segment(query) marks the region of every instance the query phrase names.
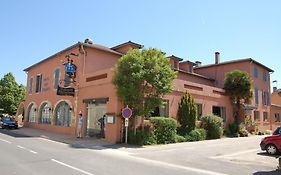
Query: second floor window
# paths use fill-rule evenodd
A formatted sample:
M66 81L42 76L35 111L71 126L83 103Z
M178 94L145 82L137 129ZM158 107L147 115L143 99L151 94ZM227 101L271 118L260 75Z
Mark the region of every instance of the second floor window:
M255 104L258 104L259 103L258 94L258 88L255 88Z
M41 92L41 88L42 78L42 74L38 74L40 75L37 75L36 80L36 93Z
M254 77L257 78L258 78L258 71L257 67L254 67Z
M262 104L264 105L268 105L269 107L270 103L270 96L269 92L263 91L262 92Z
M178 63L175 59L174 61L174 68L177 69L178 69Z
M60 69L59 68L55 70L54 75L54 89L58 89L57 88L59 84L60 78Z
M32 94L33 88L33 77L31 77L29 81L29 94Z
M265 72L263 72L263 81L265 81L266 83L267 79L267 73Z

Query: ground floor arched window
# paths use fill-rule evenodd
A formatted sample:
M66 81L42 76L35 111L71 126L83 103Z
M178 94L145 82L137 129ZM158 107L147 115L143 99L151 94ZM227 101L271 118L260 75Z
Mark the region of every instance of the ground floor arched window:
M44 103L41 105L40 112L40 117L39 122L43 124L51 124L51 108L48 103Z
M28 122L35 122L36 120L36 106L33 104L31 104L28 109Z
M63 101L64 102L60 102L57 106L55 110L55 125L62 126L70 127L68 126L70 126L71 116L71 109L68 103L67 103Z

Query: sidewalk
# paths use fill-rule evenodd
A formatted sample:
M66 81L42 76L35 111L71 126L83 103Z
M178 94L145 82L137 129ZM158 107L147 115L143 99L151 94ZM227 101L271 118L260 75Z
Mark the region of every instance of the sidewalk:
M104 139L100 139L93 137L76 138L76 137L70 135L52 132L38 129L28 128L22 127L22 128L15 130L9 130L10 132L21 135L32 137L39 137L54 141L63 143L68 144L72 147L79 148L101 149L104 149L109 148L114 146L114 144L108 142Z

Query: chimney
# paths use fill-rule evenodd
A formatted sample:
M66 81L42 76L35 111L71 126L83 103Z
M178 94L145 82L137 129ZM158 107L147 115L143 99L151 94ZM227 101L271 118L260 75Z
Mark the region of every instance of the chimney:
M220 62L220 52L215 52L215 64L219 64Z
M201 66L202 62L198 61L195 61L195 65L196 63L195 67L197 67Z
M86 38L84 41L84 43L89 44L93 45L91 44L93 44L93 40L89 38Z

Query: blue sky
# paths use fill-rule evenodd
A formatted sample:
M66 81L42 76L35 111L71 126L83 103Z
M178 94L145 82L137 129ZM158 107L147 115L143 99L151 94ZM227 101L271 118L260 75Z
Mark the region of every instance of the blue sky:
M76 1L68 0L56 0L40 1L30 0L22 1L10 0L1 2L0 7L0 45L1 55L0 78L10 71L14 74L18 83L26 84L26 75L23 69L73 44L86 38L92 38L95 43L110 47L130 40L142 44L146 47L157 47L169 55L173 54L191 61L199 60L204 64L214 63L214 52L219 51L221 55L221 62L240 58L252 58L276 71L271 76L271 80L278 80L279 88L281 84L281 42L281 0L237 0L233 1L217 0L175 0L171 1L165 0L155 0L131 1L127 0L113 1L105 0L101 1L85 0Z

